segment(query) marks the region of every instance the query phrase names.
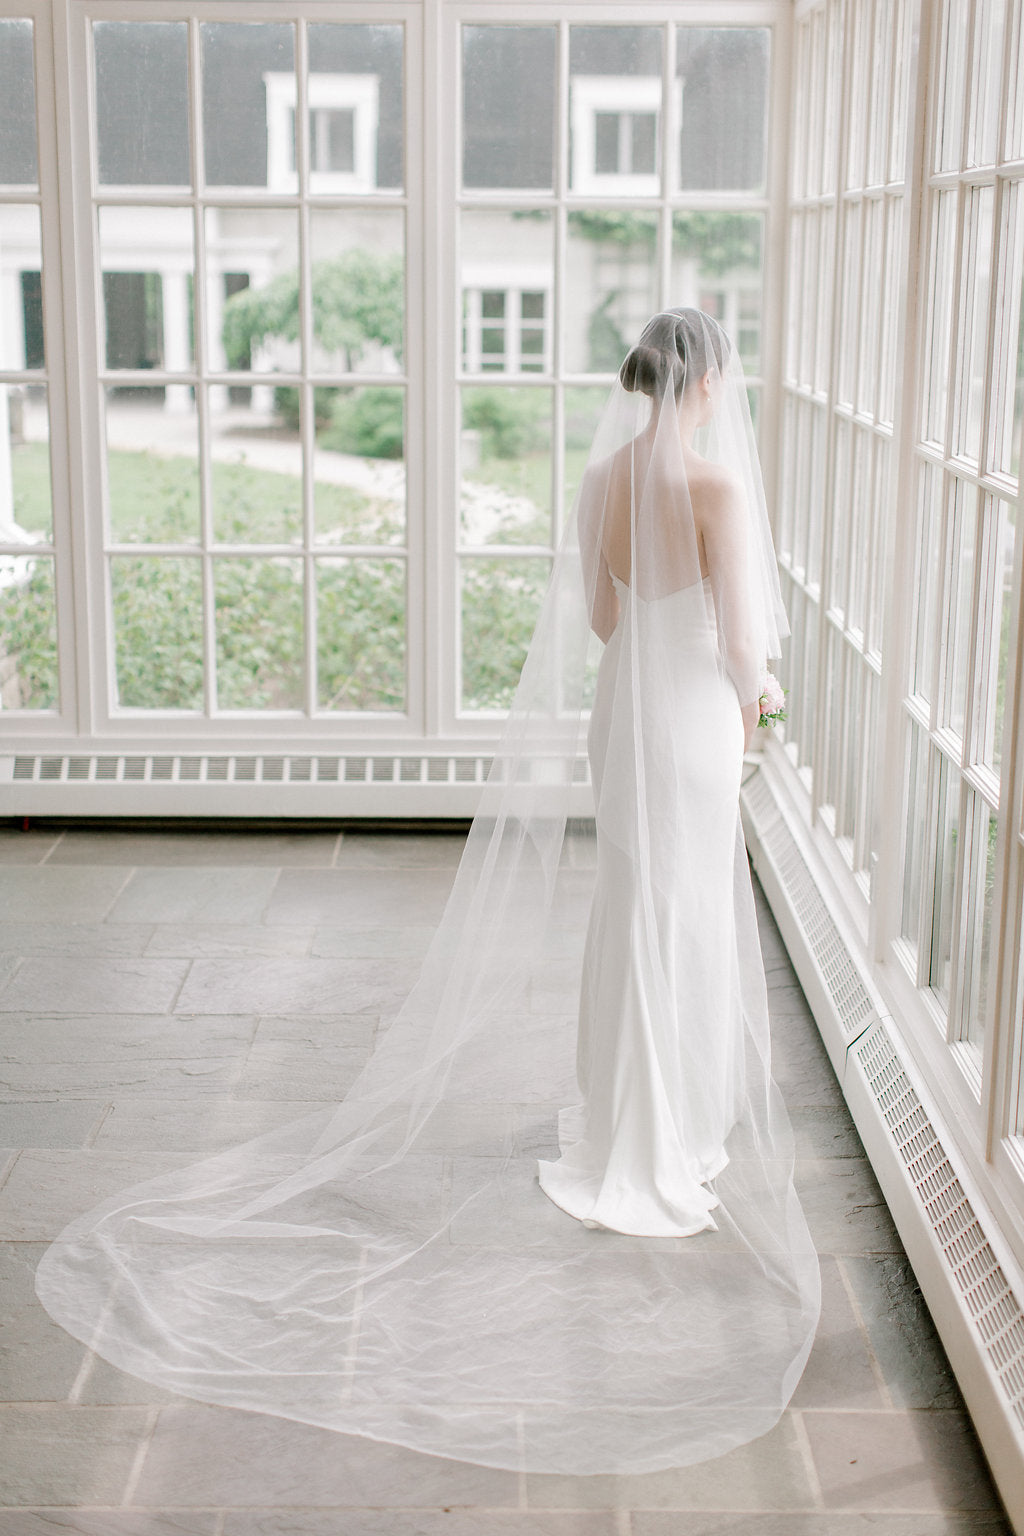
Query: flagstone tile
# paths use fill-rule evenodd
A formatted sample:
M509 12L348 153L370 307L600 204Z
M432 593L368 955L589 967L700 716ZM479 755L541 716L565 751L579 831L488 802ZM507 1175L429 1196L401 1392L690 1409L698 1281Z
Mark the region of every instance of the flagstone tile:
M178 1013L285 1012L312 1014L379 1012L400 1007L420 971L415 962L363 959L359 960L254 956L247 958L194 960L177 1003Z
M888 1390L896 1407L938 1409L959 1407L960 1395L956 1380L907 1257L904 1252L845 1255L840 1262L847 1277Z
M0 1465L0 1506L46 1504L120 1504L139 1449L149 1431L151 1415L148 1410L135 1408L101 1408L51 1404L0 1407L0 1433L6 1450Z
M399 870L298 870L282 870L266 912L267 922L294 925L309 923L330 926L353 924L364 927L424 925L438 922L452 885L453 871L433 869Z
M876 1375L870 1343L852 1307L838 1263L834 1258L825 1255L821 1258L822 1310L817 1333L810 1357L792 1400L793 1408L814 1407L883 1408L888 1406Z
M874 1412L807 1412L802 1416L826 1507L846 1509L916 1511L999 1511L998 1501L967 1413L948 1411Z
M15 976L0 991L0 1013L22 1012L113 1013L134 1011L165 1014L172 1007L188 969L188 961L178 960L71 957L50 956L24 958Z
M7 868L0 886L0 921L40 921L46 924L76 922L94 923L108 915L129 878L131 871L122 867L69 869L46 865Z
M402 834L345 832L342 836L335 860L335 867L343 869L409 869L436 868L453 869L458 865L465 847L466 837L462 831L454 833Z
M256 1031L256 1018L238 1015L189 1019L150 1014L121 1014L108 1017L72 1015L34 1017L30 1029L13 1015L0 1015L0 1089L12 1098L37 1100L55 1093L67 1099L179 1093L185 1098L227 1092L237 1077Z
M795 1166L795 1183L813 1240L820 1254L856 1254L868 1252L901 1252L902 1247L888 1208L867 1159L842 1159L800 1160Z
M147 957L178 956L201 958L216 958L246 955L279 955L302 956L310 952L314 929L310 927L290 927L240 923L226 921L206 923L162 923L155 925L145 948Z
M13 952L23 956L42 955L69 956L82 955L94 958L105 956L141 957L155 930L154 925L145 923L55 922L11 922L0 923L0 950Z
M276 868L240 868L168 867L155 866L134 869L109 914L112 921L164 923L181 922L222 922L228 913L235 923L259 923L264 915L279 875Z
M169 1147L130 1154L88 1151L26 1151L19 1156L0 1191L0 1241L51 1241L74 1217L83 1214L109 1196L184 1164L180 1148Z
M0 1103L0 1145L22 1148L65 1148L82 1146L102 1121L106 1106L101 1099L65 1102L54 1098L49 1100Z
M169 828L158 831L72 829L66 832L51 856L51 862L66 865L100 865L113 863L125 866L202 866L233 867L331 866L340 837L334 831L285 833L265 832L248 833Z
M35 1269L46 1247L44 1243L18 1242L0 1242L0 1388L5 1401L23 1403L65 1400L76 1379L85 1355L84 1346L52 1321L36 1297L34 1285ZM3 1519L0 1515L0 1531L3 1531Z

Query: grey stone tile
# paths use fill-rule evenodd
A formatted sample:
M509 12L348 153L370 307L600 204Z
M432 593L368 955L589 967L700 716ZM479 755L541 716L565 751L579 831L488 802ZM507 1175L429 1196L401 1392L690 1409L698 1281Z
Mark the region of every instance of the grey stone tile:
M837 1407L863 1409L888 1407L874 1371L869 1341L854 1312L836 1259L826 1256L821 1259L822 1293L822 1311L815 1342L805 1370L792 1400L792 1407Z
M13 1103L0 1103L0 1145L22 1148L66 1148L82 1146L102 1119L105 1106L101 1100L66 1102L54 1100Z
M967 1414L939 1411L869 1413L808 1411L802 1415L826 1507L845 1509L913 1511L972 1510L1000 1512L999 1502Z
M335 860L336 867L346 869L412 869L433 868L454 869L460 861L466 842L465 832L418 834L381 832L369 833L346 832L342 836Z
M794 1424L787 1414L769 1433L714 1460L693 1466L643 1475L571 1477L551 1475L529 1475L526 1480L529 1508L585 1508L658 1509L680 1511L721 1509L727 1500L726 1507L738 1511L781 1511L813 1508L813 1497Z
M162 1409L145 1459L134 1497L139 1505L258 1507L439 1507L452 1505L517 1507L517 1475L427 1455L276 1418L231 1410L191 1406Z
M844 1097L819 1036L812 1027L805 1031L772 1031L772 1073L789 1105L835 1106L847 1113Z
M109 914L113 921L163 923L223 922L226 916L236 923L253 924L261 922L279 873L276 869L242 868L147 867L135 869ZM61 875L79 872L62 869Z
M95 923L107 915L131 873L120 867L68 869L47 865L9 868L0 884L0 921L11 922L40 921L48 924L78 922Z
M194 961L177 1003L178 1013L239 1012L301 1012L309 1014L327 1014L386 1011L401 1006L420 970L414 962L280 957L253 957L246 959L202 959Z
M122 1509L84 1510L48 1508L44 1510L9 1510L0 1512L0 1536L218 1536L220 1516L217 1511L145 1511Z
M315 930L311 951L313 955L329 958L348 958L421 959L426 953L436 931L432 925L423 924L379 928L360 928L356 926L334 927L319 927Z
M34 1018L30 1030L7 1016L0 1017L0 1084L9 1097L36 1100L55 1092L68 1099L137 1094L165 1095L180 1091L184 1099L228 1091L239 1072L255 1032L256 1019L241 1016L207 1017L196 1021L157 1015L124 1014L107 1017L72 1015Z
M854 1124L845 1105L825 1106L786 1104L793 1130L797 1157L810 1159L855 1157L863 1159L865 1155L863 1146Z
M41 863L52 851L61 839L61 833L45 829L32 829L27 830L4 828L0 829L0 865L29 865Z
M525 1511L488 1508L473 1509L454 1507L410 1511L348 1508L328 1512L308 1509L281 1511L228 1511L222 1536L621 1536L622 1526L611 1511ZM685 1536L677 1530L672 1536Z
M1009 1525L998 1515L961 1515L957 1514L909 1515L866 1513L841 1514L837 1512L776 1515L724 1513L688 1518L683 1530L676 1515L653 1512L637 1512L632 1516L631 1536L1012 1536Z
M23 1012L112 1013L132 1011L166 1014L172 1007L190 963L184 960L69 957L26 957L15 975L0 992L0 1013Z
M354 1017L280 1018L262 1019L233 1094L239 1099L293 1100L302 1104L342 1097L371 1056L377 1017L360 1015Z
M852 1254L870 1252L901 1252L902 1246L883 1196L866 1159L803 1160L797 1163L795 1182L813 1240L820 1254Z
M173 1145L186 1157L197 1157L238 1145L293 1121L300 1116L319 1108L332 1107L328 1101L296 1103L292 1100L281 1102L254 1099L242 1101L220 1097L206 1098L184 1103L179 1099L120 1099L111 1106L92 1142L95 1150L128 1152L138 1148Z
M6 1448L0 1467L0 1505L30 1505L119 1504L134 1463L136 1452L149 1430L150 1414L142 1409L80 1407L63 1405L0 1407L0 1431Z
M69 1221L111 1195L184 1164L180 1149L167 1148L164 1152L136 1152L130 1155L87 1151L65 1152L41 1150L22 1153L0 1191L0 1240L18 1242L52 1241Z
M24 956L39 955L83 955L92 957L111 956L134 957L142 954L154 930L151 924L75 922L5 922L0 925L0 950L11 951Z
M50 861L66 865L86 864L91 865L114 864L126 866L266 866L274 868L291 865L306 867L329 866L334 858L339 836L336 832L256 833L170 829L142 832L120 830L86 829L67 831Z
M154 928L145 950L147 956L180 956L200 958L224 958L246 955L277 955L302 956L310 952L313 930L309 927L290 927L220 922L216 923L161 923Z
M190 1399L123 1372L95 1354L89 1354L87 1370L76 1384L76 1400L84 1405L105 1406L139 1406L153 1408L175 1405L191 1405Z
M454 871L429 869L411 871L375 870L282 870L267 911L267 922L289 924L357 925L363 927L424 925L436 923L444 908L451 886Z
M901 1253L850 1255L841 1260L894 1404L902 1408L957 1408L962 1406L959 1389L906 1254Z
M36 1297L34 1287L35 1269L45 1249L45 1243L3 1242L0 1246L0 1396L7 1402L47 1402L66 1398L77 1376L85 1354L84 1347L50 1319Z
M777 1018L794 1017L813 1021L813 1015L802 988L790 968L783 970L772 971L768 991L769 1013L773 1020Z

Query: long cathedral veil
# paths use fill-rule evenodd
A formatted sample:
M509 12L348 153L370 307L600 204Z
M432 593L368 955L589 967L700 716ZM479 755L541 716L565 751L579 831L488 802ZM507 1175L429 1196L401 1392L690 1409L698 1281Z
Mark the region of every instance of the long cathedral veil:
M68 1225L41 1260L37 1294L59 1324L117 1366L165 1389L486 1465L567 1474L646 1472L710 1458L769 1429L785 1408L809 1352L820 1304L817 1260L794 1188L790 1127L770 1070L766 985L738 813L725 857L730 918L714 936L700 932L700 888L708 872L677 836L667 877L662 808L689 791L677 765L647 751L692 659L643 615L682 593L730 695L721 759L739 762L740 707L757 700L762 665L786 630L741 367L717 324L692 309L656 315L627 361L602 418L503 736L440 924L418 980L359 1077L337 1106L113 1197ZM581 764L599 659L615 631L615 678L602 680L628 709L624 775L604 765L594 803L598 835L624 847L637 874L636 934L657 1008L685 1008L686 990L668 986L658 926L666 877L694 897L695 927L677 967L719 956L723 1016L689 1019L692 1067L731 1102L721 1171L705 1169L712 1220L695 1236L662 1235L584 1224L548 1197L537 1178L567 1146L567 1117L586 1113L577 1076L577 1008L583 969L583 931L594 885L593 836L567 817ZM674 1021L662 1019L660 1049L672 1048ZM714 1062L728 1060L729 1083L713 1082ZM689 723L715 753L704 718ZM721 1031L732 1032L726 1057L713 1046Z

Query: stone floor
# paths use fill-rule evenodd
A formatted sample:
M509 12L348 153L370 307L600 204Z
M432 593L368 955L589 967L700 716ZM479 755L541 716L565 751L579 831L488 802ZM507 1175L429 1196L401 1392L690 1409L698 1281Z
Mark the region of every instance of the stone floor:
M333 1026L339 996L347 1012L386 1013L407 988L445 900L462 842L456 835L0 831L0 1397L0 1536L69 1532L92 1536L611 1536L956 1536L1010 1532L958 1391L845 1106L763 894L755 883L775 1035L775 1070L796 1128L801 1196L821 1255L824 1302L818 1341L790 1409L772 1434L702 1467L629 1478L521 1477L176 1398L114 1371L51 1323L34 1298L32 1272L51 1235L103 1194L294 1117L358 1071L369 1044Z

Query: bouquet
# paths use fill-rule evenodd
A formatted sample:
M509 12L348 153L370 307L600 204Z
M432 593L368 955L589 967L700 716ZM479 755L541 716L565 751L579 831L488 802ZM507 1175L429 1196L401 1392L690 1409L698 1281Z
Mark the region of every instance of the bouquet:
M758 722L758 727L769 727L777 722L786 720L785 698L788 690L783 689L776 677L770 671L765 674L764 685L759 699L760 715Z

